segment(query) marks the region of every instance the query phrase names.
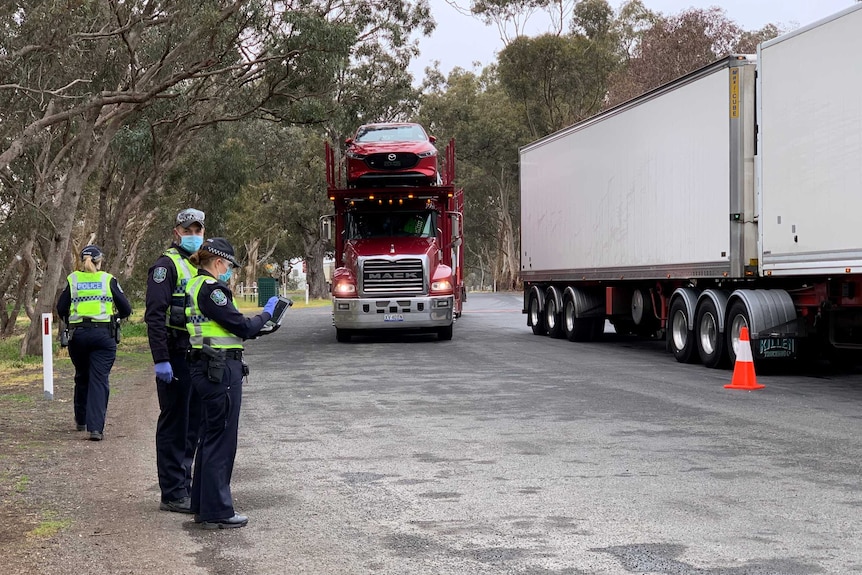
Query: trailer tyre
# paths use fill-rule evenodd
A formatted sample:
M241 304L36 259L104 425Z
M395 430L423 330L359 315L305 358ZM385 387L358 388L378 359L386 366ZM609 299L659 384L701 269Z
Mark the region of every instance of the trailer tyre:
M545 301L544 320L548 335L553 338L562 338L566 336L563 327L562 315L557 307L557 303L553 293L550 289L546 295Z
M541 312L538 299L535 293L530 293L528 309L530 323L533 334L538 335L545 335L547 332L544 321L544 318Z
M346 343L351 341L352 332L346 329L336 328L336 340L342 343Z
M575 301L569 296L564 298L563 311L561 315L561 322L564 336L570 341L575 342L585 342L592 341L598 338L604 327L604 319L592 317L580 318L576 317Z
M739 337L742 326L750 329L751 323L747 307L743 301L735 300L728 310L727 319L725 323L726 327L725 333L727 352L730 363L734 365L736 361L736 349L739 344Z
M696 352L696 344L693 330L689 331L688 327L689 321L689 313L686 305L682 298L678 297L673 302L670 307L668 327L668 340L671 351L678 362L683 363L695 363L699 357Z
M705 299L698 309L695 325L696 333L696 340L699 357L705 366L711 368L717 368L726 366L727 358L724 335L718 330L720 325L717 308L711 299Z

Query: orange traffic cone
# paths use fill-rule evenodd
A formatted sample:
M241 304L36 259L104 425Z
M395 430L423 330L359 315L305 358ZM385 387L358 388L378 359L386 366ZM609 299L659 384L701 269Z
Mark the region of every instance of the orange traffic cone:
M736 350L736 359L731 383L723 387L730 389L736 389L751 390L764 388L765 386L757 383L756 378L753 359L749 337L748 327L742 327L740 331L739 344Z

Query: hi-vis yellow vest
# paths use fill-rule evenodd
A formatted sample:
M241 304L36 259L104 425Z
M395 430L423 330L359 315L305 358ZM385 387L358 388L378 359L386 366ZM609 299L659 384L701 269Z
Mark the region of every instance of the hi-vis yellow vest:
M174 264L177 274L177 282L173 289L171 303L166 312L166 324L168 328L180 330L185 330L187 325L175 325L170 322L171 314L171 308L175 307L182 308L186 308L186 287L189 281L197 275L197 268L187 259L182 256L176 248L170 248L162 254L171 259Z
M106 272L97 272L93 273L80 271L76 271L69 275L67 279L70 287L71 301L69 320L70 325L81 323L85 318L95 322L109 323L113 312L113 299L110 286L113 276Z
M186 312L187 328L190 338L190 344L193 349L200 349L205 344L217 349L243 349L242 338L231 333L215 322L204 316L199 307L198 300L200 289L204 283L215 283L216 280L205 275L199 275L192 279L186 286L187 302ZM235 302L230 303L236 308Z

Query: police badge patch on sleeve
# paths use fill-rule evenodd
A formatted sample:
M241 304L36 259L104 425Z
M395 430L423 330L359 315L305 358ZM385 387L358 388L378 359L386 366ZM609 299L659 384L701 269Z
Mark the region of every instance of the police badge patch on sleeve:
M220 289L215 289L210 296L213 301L216 305L222 306L226 305L228 300L226 294Z
M158 283L162 283L166 279L167 269L164 267L156 267L153 272L153 278L154 282Z

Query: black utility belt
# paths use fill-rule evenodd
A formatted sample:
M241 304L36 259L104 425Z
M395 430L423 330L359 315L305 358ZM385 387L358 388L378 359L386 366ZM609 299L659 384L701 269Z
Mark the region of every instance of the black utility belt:
M111 322L97 322L85 321L80 323L74 323L69 325L69 329L90 328L102 328L111 329Z
M217 351L224 351L226 359L241 360L243 350L239 349L226 349ZM191 349L188 353L188 358L193 361L205 360L210 358L200 350L196 349Z

